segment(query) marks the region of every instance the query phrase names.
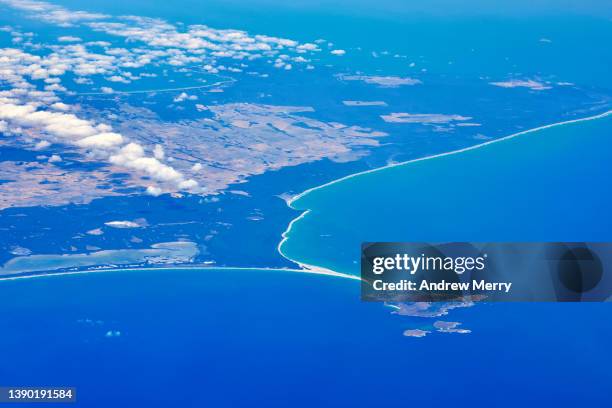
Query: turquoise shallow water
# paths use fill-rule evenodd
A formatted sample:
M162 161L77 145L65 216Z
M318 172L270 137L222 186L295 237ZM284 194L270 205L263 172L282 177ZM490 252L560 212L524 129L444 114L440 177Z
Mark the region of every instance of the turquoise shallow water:
M459 322L473 333L466 335L433 332L433 319L402 317L380 304L361 303L357 281L319 276L260 270L193 270L105 273L17 280L0 282L0 327L7 328L0 337L0 385L76 385L80 406L278 407L461 405L522 406L526 401L539 406L605 406L609 398L612 330L607 304L483 304L439 318ZM327 9L288 11L254 2L249 8L225 1L156 3L143 1L82 3L68 0L61 2L91 11L164 17L171 21L239 29L309 41L322 37L349 51L343 59L330 58L338 72L419 76L424 86L398 90L344 87L340 90L295 76L300 88L273 82L271 104L313 105L321 119L361 124L365 113L326 116L340 100L375 97L388 102L390 111L473 115L483 126L477 131L494 138L510 129L576 115L576 109L597 109L594 100L605 104L610 83L607 14L597 11L597 16L525 17L521 11L511 19L472 16L443 19L394 12L387 1L376 5L378 16L372 19L371 6L353 16L347 4L332 7L341 15L329 14ZM609 205L610 119L542 131L475 151L360 176L310 194L295 202L295 207L312 211L296 223L283 250L294 259L355 273L361 240L443 240L610 239ZM72 235L98 227L82 227L115 209L148 207L147 219L152 223L185 220L176 215L214 219L201 205L121 200L103 202L91 207L91 221L71 207L64 217L46 213L60 229L84 219ZM227 264L270 265L261 250L243 257L239 247L257 240L276 243L277 229L257 226L220 239ZM396 125L403 151L413 157L467 145L455 134L429 136L408 126ZM555 88L548 93L488 86L487 81L510 79L519 73L521 77L577 83L580 93L570 88ZM262 90L260 83L243 81L247 88L228 89L224 101L252 101ZM259 182L262 194L272 195L301 187L288 179ZM404 329L432 330L425 339L402 337ZM324 173L332 178L338 173L328 166L299 171ZM47 27L34 30L53 39L60 32ZM106 232L107 244L118 245L123 237ZM226 201L221 203L224 214L238 214ZM391 51L387 58L372 58L371 52ZM157 229L152 236L158 240L170 233ZM390 127L373 114L375 127ZM406 66L409 60L419 63L413 70ZM45 236L40 246L54 242ZM237 215L225 218L236 224Z
M608 209L612 207L612 188L609 181L612 158L612 116L546 128L459 153L415 162L357 176L311 191L292 203L293 208L310 211L293 224L280 250L291 259L348 273L358 274L360 242L391 241L421 242L462 241L609 241L612 237L612 219Z

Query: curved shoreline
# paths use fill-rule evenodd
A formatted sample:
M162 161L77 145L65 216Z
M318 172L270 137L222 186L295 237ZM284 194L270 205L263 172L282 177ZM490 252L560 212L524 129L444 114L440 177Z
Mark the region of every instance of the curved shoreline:
M298 216L290 221L285 231L281 234L282 238L277 246L277 252L284 258L298 266L298 268L242 267L216 267L203 265L121 268L105 268L58 272L46 271L25 275L0 276L0 281L15 280L49 277L55 277L73 275L82 275L94 273L152 271L187 270L241 270L264 271L302 273L328 276L360 281L362 279L357 275L334 271L320 266L308 264L291 258L282 252L282 245L288 241L293 225L310 213L311 209L306 209ZM457 154L476 149L495 143L511 139L523 135L550 128L599 119L612 115L612 110L591 116L553 123L522 131L500 138L457 150L405 161L351 174L309 189L285 201L289 208L296 209L292 204L296 201L312 192L358 176L376 172L390 168L402 166L421 161Z
M600 119L612 115L612 110L611 110L592 116L553 123L522 131L496 139L453 151L441 153L429 156L391 164L384 166L355 173L348 175L318 186L310 188L286 201L289 207L295 209L292 204L296 201L312 192L349 179L359 176L380 171L388 168L399 167L412 163L452 155L484 147L488 145L504 141L526 134L536 132L542 130L565 125Z
M88 270L84 270L57 272L45 272L26 275L16 275L0 277L0 282L5 281L51 277L55 277L75 275L84 275L96 273L128 272L169 271L173 270L184 271L204 271L209 270L214 271L225 270L246 271L250 270L257 271L304 273L309 274L329 276L353 280L362 280L354 275L346 274L329 270L324 268L303 269L295 268L273 268L241 267L216 267L197 265L190 266L145 267L125 268L103 268Z
M306 190L301 193L286 200L288 207L297 210L293 204L298 200L313 192L350 179L356 177L381 171L386 169L408 165L412 163L453 155L481 148L496 143L509 140L519 136L547 129L583 122L601 119L612 115L612 110L608 110L599 114L591 116L552 123L514 133L497 139L488 141L464 148L452 151L396 163L355 173L345 176ZM310 269L326 269L318 266L306 264L291 258L282 252L282 245L289 240L289 235L294 224L311 212L311 209L306 209L297 217L290 221L286 229L281 235L282 239L277 246L277 250L281 256L303 268Z

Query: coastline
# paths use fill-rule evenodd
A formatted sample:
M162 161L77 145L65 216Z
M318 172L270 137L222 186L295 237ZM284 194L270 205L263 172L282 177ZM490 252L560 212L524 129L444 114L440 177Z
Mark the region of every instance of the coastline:
M120 268L104 267L96 269L54 272L50 271L43 271L25 275L0 276L0 281L74 275L81 275L93 273L125 272L183 270L246 270L303 273L328 276L360 281L360 276L336 271L312 264L308 264L289 257L283 252L282 247L289 239L294 224L310 214L312 209L305 209L295 218L291 220L283 233L277 247L277 252L284 258L298 266L296 268L242 267L216 267L208 265L184 265L157 267L153 266L149 267ZM380 171L390 168L403 166L413 163L457 154L476 149L524 135L555 127L605 118L612 115L612 109L599 114L581 118L557 122L518 132L499 138L457 150L391 164L384 166L351 174L308 189L297 195L285 200L290 209L300 210L294 206L295 202L313 192L355 177Z
M422 161L454 155L478 149L493 144L509 140L524 135L537 132L548 129L578 123L602 119L612 115L612 109L595 115L580 118L557 122L521 131L493 140L491 140L468 147L452 151L396 163L351 174L311 188L306 190L301 193L286 200L287 205L291 208L297 210L301 210L294 205L297 201L313 192L356 177L377 172L391 168L399 167ZM288 225L286 230L281 235L282 238L277 247L278 253L286 259L299 265L304 268L322 268L316 265L312 265L303 263L286 255L282 250L282 246L289 240L291 231L295 223L311 213L311 209L304 209L298 217L294 218Z
M312 192L338 183L355 177L380 171L390 168L404 166L413 163L441 157L462 153L484 147L488 145L511 139L522 135L560 126L605 118L606 117L612 115L612 110L608 110L599 114L591 116L548 124L518 132L497 139L491 140L468 147L448 152L441 153L433 155L401 162L394 163L384 166L355 173L336 179L324 184L308 189L301 193L288 199L287 203L290 208L295 209L293 203Z
M208 270L249 271L284 272L301 273L334 277L353 280L362 280L356 276L333 271L328 269L315 267L311 269L287 268L267 268L245 267L215 267L200 265L191 265L189 266L144 267L126 268L103 268L87 270L68 271L58 272L43 272L26 275L15 275L0 277L0 282L16 280L77 275L83 275L95 273L130 272L169 271L204 271Z

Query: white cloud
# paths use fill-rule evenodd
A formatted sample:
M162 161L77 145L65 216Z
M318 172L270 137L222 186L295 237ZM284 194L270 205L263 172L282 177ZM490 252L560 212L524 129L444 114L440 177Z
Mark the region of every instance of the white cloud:
M61 156L57 155L58 154L53 154L48 160L48 162L52 163L57 162L61 162L62 160Z
M82 77L73 78L75 83L85 85L92 84L93 82L91 79Z
M141 172L159 182L172 184L174 188L189 190L194 190L198 187L197 182L190 180L185 180L182 174L173 168L160 162L156 157L146 157L143 147L136 143L130 143L123 145L124 139L121 134L110 131L111 127L104 124L95 124L87 120L80 119L73 114L54 111L39 110L33 105L24 104L4 103L0 99L0 119L13 125L39 129L62 143L73 145L93 151L99 156L107 159L112 164ZM155 153L158 157L164 153L160 145ZM48 161L60 161L61 157L54 155Z
M0 1L13 7L28 12L31 17L62 26L82 24L96 31L124 38L127 43L144 43L149 48L140 48L138 52L128 49L111 49L109 42L89 42L85 45L107 48L104 55L88 53L84 44L72 44L56 46L55 51L64 55L80 58L72 69L78 75L108 74L116 71L120 68L135 68L144 66L157 60L173 66L202 63L208 67L209 72L216 73L220 70L215 66L219 57L235 62L265 57L272 58L281 53L293 52L297 54L313 53L321 50L313 43L302 44L293 40L263 35L253 35L244 31L229 29L221 30L202 25L179 26L160 19L132 16L122 16L118 18L103 14L69 10L62 7L39 1L0 0ZM80 39L69 35L60 37L60 42L70 43ZM109 80L124 82L127 78L109 74ZM240 72L242 68L226 67L229 71ZM290 69L285 64L279 68ZM340 54L343 50L336 50L335 54ZM81 48L69 49L69 46Z
M58 36L58 41L63 42L80 42L83 40L79 37L73 36L60 36L59 38Z
M68 35L58 37L59 43L48 45L41 44L46 50L43 57L14 49L0 49L0 80L12 86L8 97L0 93L0 118L11 131L23 127L26 133L35 131L59 148L65 145L75 146L86 151L88 158L105 160L112 164L132 171L136 183L146 183L148 194L159 194L180 189L199 190L198 182L179 172L202 171L202 164L184 167L184 162L160 162L164 158L156 153L147 142L134 143L110 128L102 129L98 124L77 117L78 106L72 107L62 102L56 93L71 87L61 82L64 74L69 74L70 85L77 88L72 81L81 85L94 84L88 76L99 75L111 82L126 83L137 80L146 74L130 74L130 68L141 68L149 64L181 66L187 64L204 67L210 73L243 72L249 61L260 58L285 70L293 69L292 63L309 63L309 53L320 52L319 45L270 36L252 34L238 30L220 30L201 25L172 24L163 20L133 16L114 17L102 14L70 10L44 2L27 0L0 0L0 2L24 11L30 16L59 26L80 25L79 36L87 27L97 32L119 37L121 41L81 42L80 38ZM197 96L182 92L175 97L175 101L197 100ZM29 83L29 79L44 80L47 87L44 91L37 90L41 83ZM336 155L348 155L350 150L338 145ZM374 139L354 137L362 143L376 143ZM102 93L115 93L111 87L100 87ZM201 104L197 104L197 110L209 109ZM224 92L220 86L209 92ZM335 55L343 54L343 50L332 50ZM123 43L119 48L112 45L119 42ZM388 86L389 81L377 80ZM368 77L364 81L378 81ZM241 159L234 164L239 168ZM315 66L308 64L307 70Z
M56 83L53 83L55 84L45 86L43 90L51 92L56 91L64 92L68 90L64 87Z
M116 165L137 170L146 174L158 181L172 183L176 185L179 189L192 190L197 187L197 182L191 182L191 180L184 180L182 174L173 168L165 164L161 163L158 159L151 157L145 157L143 148L139 144L133 143L129 143L120 149L117 153L110 156L109 161Z
M341 49L334 49L336 50L332 50L330 53L333 55L341 56L346 54L346 51Z
M188 179L190 180L185 180L179 183L179 189L187 191L192 190L198 187L198 183L194 180L192 179Z
M196 95L190 95L184 92L181 93L173 99L173 102L178 103L182 102L186 100L196 100L198 99Z
M162 146L158 144L159 145L155 145L153 152L154 153L154 157L159 160L163 160L165 155L164 151Z
M40 140L42 141L37 142L34 147L35 150L43 150L50 146L52 144L45 140Z
M299 45L295 48L300 51L320 51L319 47L315 44L313 43L307 43Z
M105 79L111 82L114 82L127 84L131 83L131 80L128 79L118 75L115 75L108 77Z
M92 13L81 11L71 11L62 7L40 1L30 0L0 0L0 2L8 5L14 8L28 12L32 16L47 22L56 24L63 27L68 27L84 21L99 20L109 16L97 13Z
M156 197L162 194L162 189L156 186L148 186L146 190L147 195L148 194Z
M117 133L109 132L101 133L94 135L78 140L75 144L81 147L87 148L106 149L121 145L124 141L123 136Z
M69 105L66 104L61 102L57 102L50 105L50 108L61 111L67 111L70 109Z

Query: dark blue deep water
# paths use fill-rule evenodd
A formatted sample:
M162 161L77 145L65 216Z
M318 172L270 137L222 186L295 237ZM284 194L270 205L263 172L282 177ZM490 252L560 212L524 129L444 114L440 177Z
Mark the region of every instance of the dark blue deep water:
M610 304L484 304L454 310L438 319L460 322L471 334L434 333L433 319L399 316L383 305L360 302L358 281L328 276L265 270L192 269L111 272L0 281L0 386L76 386L79 407L395 407L432 406L555 407L610 406L612 371ZM345 58L320 57L325 67L308 74L296 70L270 76L265 104L314 106L316 119L368 126L389 133L381 146L359 161L340 164L323 161L253 177L240 187L252 196L223 197L219 203L202 203L198 196L183 199L137 197L105 198L87 205L5 210L1 215L0 262L8 260L8 249L18 244L39 253L58 253L76 243L73 237L110 220L146 217L156 228L142 239L141 247L180 236L200 243L201 259L232 266L283 266L289 264L274 251L282 230L293 215L276 194L295 193L351 173L466 147L542 124L588 116L610 109L610 7L602 1L585 1L576 6L551 2L401 2L396 0L323 2L259 0L253 2L184 0L177 2L126 1L122 2L65 0L58 3L89 11L159 17L175 22L241 29L309 42L321 37L348 51ZM516 241L579 240L610 241L612 237L610 166L612 162L611 117L603 120L550 129L461 154L379 171L313 192L293 204L298 210L312 210L293 229L282 251L293 259L355 274L361 241ZM468 115L483 126L436 134L424 125L383 123L379 114L391 112L439 113ZM414 76L424 81L422 86L389 89L339 81L333 73ZM262 83L245 77L239 86L208 99L206 103L261 102ZM573 83L543 92L494 87L488 83L514 78ZM113 231L81 243L116 249L127 242L133 232ZM43 39L56 38L62 30L24 19L23 26ZM390 108L346 109L341 100L385 100ZM33 161L37 156L24 150L1 148L0 160ZM218 222L234 226L212 243L201 244L208 230ZM262 224L253 225L244 220L254 208L267 214ZM404 329L432 330L424 339L403 336ZM165 107L158 112L163 120L178 120ZM93 107L104 108L109 101L89 99ZM87 34L74 27L73 35Z
M380 304L366 304L359 301L359 284L353 280L288 272L219 270L161 271L107 273L1 281L0 315L2 362L0 366L0 383L8 385L76 385L79 405L91 407L214 407L411 406L427 404L453 406L520 406L525 403L541 406L606 406L609 401L612 329L609 323L609 308L596 304L483 304L471 309L453 311L453 317L475 331L468 335L437 333L421 339L401 336L404 328L428 325L421 320L393 315Z

